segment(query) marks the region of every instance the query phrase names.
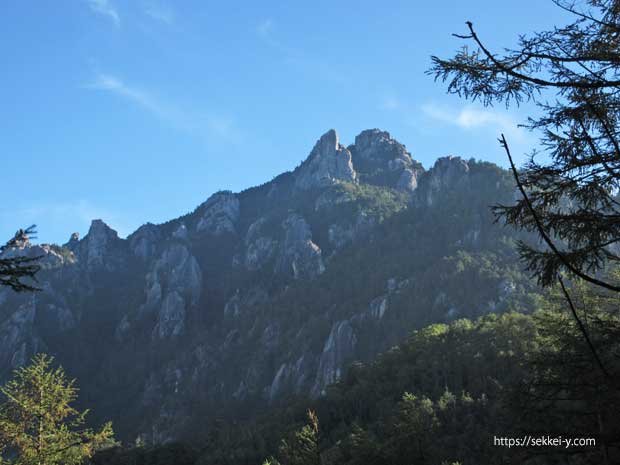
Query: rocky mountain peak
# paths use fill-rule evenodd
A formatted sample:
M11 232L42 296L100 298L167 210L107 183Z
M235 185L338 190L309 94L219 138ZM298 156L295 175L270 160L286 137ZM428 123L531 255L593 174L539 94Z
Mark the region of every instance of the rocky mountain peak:
M89 237L103 237L118 238L118 233L109 226L101 219L93 219L91 223L89 230L85 239Z
M375 128L362 131L355 139L355 149L361 158L378 158L382 157L391 159L396 158L410 158L409 154L406 150L405 146L392 138L389 132Z
M467 184L469 180L469 166L467 162L459 157L453 156L440 157L428 172L424 180L423 197L428 206L432 205L436 196L440 192L450 190Z
M329 186L339 181L355 182L357 178L353 165L350 151L345 147L339 143L338 135L334 129L329 129L317 142L308 157L295 172L296 176L295 185L298 189L305 190L313 188Z
M80 242L80 258L84 260L89 267L94 266L103 265L109 253L116 243L121 241L117 232L100 219L94 219L91 223L88 233Z
M355 143L348 148L352 152L353 164L363 181L373 184L391 187L406 192L412 192L417 188L419 175L423 172L422 166L414 161L404 145L392 138L389 132L378 129L369 129L361 132L355 139Z
M77 232L73 232L75 233L72 233L69 239L63 246L73 251L79 244L79 233Z
M236 224L240 213L240 203L237 195L229 191L222 191L214 194L203 204L198 208L202 215L196 226L196 231L199 232L205 231L216 235L226 233L234 233Z
M469 166L466 161L456 156L448 156L437 159L429 174L436 182L445 185L453 184L458 181L469 172Z

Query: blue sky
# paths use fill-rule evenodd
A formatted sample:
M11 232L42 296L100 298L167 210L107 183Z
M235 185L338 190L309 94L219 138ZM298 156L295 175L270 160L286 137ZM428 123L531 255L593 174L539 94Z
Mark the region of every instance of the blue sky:
M506 163L495 137L504 130L518 154L535 145L535 137L516 128L529 109L484 108L445 94L445 87L424 74L432 54L449 57L461 44L451 33L465 31L464 21L472 19L482 38L497 48L512 45L518 34L563 23L566 17L549 1L365 1L222 1L74 0L39 1L9 0L0 3L0 53L4 60L0 77L0 151L3 160L0 217L0 238L9 238L18 227L37 223L40 242L65 242L73 231L85 234L92 218L101 218L125 236L147 221L162 222L192 210L220 188L236 191L267 181L303 161L320 135L334 127L347 146L361 130L376 127L387 130L410 149L413 157L429 168L437 157L451 154Z

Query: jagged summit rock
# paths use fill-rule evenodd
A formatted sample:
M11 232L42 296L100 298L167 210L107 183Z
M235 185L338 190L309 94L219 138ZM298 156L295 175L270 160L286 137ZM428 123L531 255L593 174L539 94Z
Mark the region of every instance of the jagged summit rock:
M401 159L411 161L411 156L406 150L405 146L392 138L389 132L375 128L365 130L356 136L354 145L356 152L361 158L372 159L381 158L389 160Z
M203 204L198 209L201 216L196 226L196 232L208 232L217 235L225 233L232 233L236 232L235 226L239 218L240 210L240 203L237 195L229 191L222 191L214 194Z
M79 379L96 410L109 405L126 434L122 440L140 435L150 440L179 437L198 409L210 415L212 406L233 407L238 399L277 401L290 394L321 396L329 384L342 378L352 360L366 361L390 347L422 323L476 315L472 312L507 308L526 286L513 273L511 253L489 254L500 278L481 273L476 293L460 292L472 284L448 262L462 250L472 254L471 267L479 266L477 255L513 243L489 220L488 204L512 197L514 190L510 174L493 167L452 157L442 158L427 172L387 130L371 129L361 132L349 147L344 147L332 129L319 139L309 156L297 169L280 175L265 184L236 193L225 191L216 193L190 213L160 224L145 224L124 239L101 220L95 220L84 238L74 234L64 247L32 244L4 252L42 257L39 284L43 291L33 294L19 294L0 289L0 379L40 350L57 354L59 362L75 373L97 370L101 375ZM510 294L501 280L514 283ZM132 402L123 404L124 393L131 396Z
M357 178L353 165L350 151L345 147L339 143L338 135L334 129L330 129L318 140L309 156L296 171L295 186L299 189L304 190L329 186L339 181L355 182Z
M74 250L77 246L79 243L79 233L77 232L73 232L75 233L72 233L67 243L64 244L64 247L66 247L70 249L70 250Z
M129 246L134 255L143 259L146 259L154 255L156 248L156 242L160 239L161 235L158 227L151 223L146 223L138 228L135 232L128 236Z
M432 205L438 192L452 190L457 187L461 187L468 182L469 166L467 162L459 157L455 156L446 156L438 159L424 178L424 183L423 196L428 206Z
M80 242L79 259L84 262L89 267L105 265L110 254L122 240L118 236L117 232L100 219L94 219L91 223L88 233Z
M353 164L360 177L360 181L394 188L407 192L412 192L417 188L418 178L424 171L420 163L414 161L404 145L392 138L389 132L378 129L369 129L361 132L355 139L355 143L349 147L353 160Z

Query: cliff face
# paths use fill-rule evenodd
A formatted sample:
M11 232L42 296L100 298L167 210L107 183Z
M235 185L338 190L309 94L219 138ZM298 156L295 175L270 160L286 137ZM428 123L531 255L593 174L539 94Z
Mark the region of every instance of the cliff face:
M101 220L94 220L87 235L81 239L74 234L64 246L23 244L5 253L42 255L41 292L21 296L0 289L0 372L4 378L38 351L51 352L80 383L83 401L103 418L111 418L123 438L132 439L139 435L156 442L173 439L216 413L242 405L253 407L297 394L322 395L329 384L338 381L352 360L370 358L401 340L410 330L427 323L517 307L528 298L529 284L520 273L507 231L493 224L487 206L511 199L513 188L508 174L491 164L464 161L456 157L441 158L428 172L389 133L375 129L362 132L349 147L343 147L332 129L322 136L301 166L263 185L240 193L218 192L191 213L160 225L146 224L123 240Z

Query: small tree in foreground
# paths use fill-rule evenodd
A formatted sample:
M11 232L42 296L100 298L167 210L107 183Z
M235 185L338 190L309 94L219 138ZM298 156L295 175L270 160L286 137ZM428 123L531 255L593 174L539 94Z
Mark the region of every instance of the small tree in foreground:
M279 460L272 457L264 462L263 465L320 465L322 461L319 446L319 424L317 414L311 410L308 410L307 415L308 419L308 423L299 430L294 433L288 440L282 440L279 450Z
M63 369L53 367L53 358L40 353L33 358L31 365L16 370L14 378L0 389L5 398L0 407L0 464L25 465L80 465L97 450L113 444L113 431L110 423L105 424L100 430L96 431L85 427L85 418L88 411L80 412L70 405L77 399L77 389L73 380L68 380Z

